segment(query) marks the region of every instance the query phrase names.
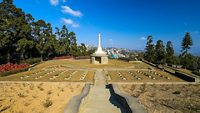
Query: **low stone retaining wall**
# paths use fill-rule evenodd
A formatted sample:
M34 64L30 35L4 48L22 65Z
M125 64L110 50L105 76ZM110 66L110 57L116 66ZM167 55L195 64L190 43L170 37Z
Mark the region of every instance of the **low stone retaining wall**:
M111 94L115 97L115 99L121 106L122 113L147 113L146 111L138 101L137 98L135 98L131 96L125 94L121 92L118 88L116 84L113 85L111 84L106 86L111 90Z
M110 84L105 86L107 87L105 88L109 89L111 95L111 99L112 98L114 99L112 101L114 102L110 102L113 104L119 108L120 108L122 113L133 113L127 102L125 98L117 93L115 91L112 84Z
M164 68L158 67L154 64L147 61L143 60L143 62L148 64L159 69L164 71L175 76L188 82L194 82L197 80L195 78L189 75L176 70L173 70L176 72L174 73Z
M73 97L69 102L66 107L64 111L64 113L78 113L79 109L82 99L86 97L88 95L90 88L90 84L86 84L84 87L84 88L81 94Z
M184 73L177 71L176 71L174 75L177 77L178 77L186 81L191 82L195 82L195 78L192 77Z

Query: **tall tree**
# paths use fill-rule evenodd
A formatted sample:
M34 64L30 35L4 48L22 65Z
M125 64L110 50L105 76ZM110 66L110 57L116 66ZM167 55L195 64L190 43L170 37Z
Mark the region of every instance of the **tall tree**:
M185 36L182 41L182 56L186 55L187 53L188 55L188 50L190 49L193 44L193 42L189 32L188 31L185 35Z
M68 31L67 27L64 25L63 25L61 30L58 29L60 28L56 28L57 31L56 32L57 38L58 36L58 41L59 45L57 49L57 53L60 55L68 55L70 51L70 43Z
M27 22L26 23L26 18L25 14L20 8L16 8L12 0L2 0L4 1L0 3L0 39L0 49L1 51L5 51L7 54L7 61L10 62L11 56L15 51L17 47L17 42L22 38L26 38L29 31L29 26Z
M84 43L81 43L81 45L79 47L81 55L84 56L87 54L87 49Z
M16 51L19 52L20 52L20 60L23 60L24 59L24 55L26 51L27 50L32 49L34 46L34 42L32 40L28 40L25 38L20 39L17 43L17 47Z
M193 56L187 52L189 51L189 50L193 44L192 39L189 32L188 31L185 35L185 36L182 41L182 54L180 55L181 63L183 66L183 67L188 68L191 66L191 63L193 59Z
M76 43L77 39L76 41L76 36L74 32L70 32L69 35L70 49L70 55L73 55L78 56L80 53L80 51L77 45L77 41Z
M200 69L200 57L198 57L198 63L197 61L199 71Z
M148 36L147 40L146 49L145 47L146 51L145 52L145 56L144 56L147 61L153 62L155 57L154 51L155 52L153 41L153 40L152 36Z
M165 47L162 40L158 40L156 44L155 50L156 54L156 63L163 64L165 63Z
M52 43L50 43L52 39L50 38L56 38L51 35L53 35L52 32L52 28L50 24L49 23L45 23L45 21L43 20L39 20L36 22L34 22L34 29L33 27L34 33L34 39L36 43L36 47L38 51L39 51L41 56L41 58L42 62L44 58L47 51L46 50L50 48L52 45Z
M171 41L168 41L166 47L166 62L170 64L172 64L174 60L174 51L173 46Z

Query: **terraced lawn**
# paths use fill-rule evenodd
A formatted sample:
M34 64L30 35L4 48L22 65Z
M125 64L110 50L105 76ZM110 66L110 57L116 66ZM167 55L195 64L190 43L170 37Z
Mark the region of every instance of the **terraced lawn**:
M184 82L183 80L176 77L172 75L162 71L158 70L153 71L151 70L132 70L128 71L108 71L106 75L107 76L107 80L110 82Z

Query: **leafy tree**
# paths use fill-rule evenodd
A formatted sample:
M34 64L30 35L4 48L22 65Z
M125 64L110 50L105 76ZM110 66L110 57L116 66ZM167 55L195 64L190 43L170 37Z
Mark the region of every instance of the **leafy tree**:
M95 49L90 49L88 50L87 51L87 55L90 55L94 53L95 51Z
M188 68L192 65L191 62L192 64L193 56L192 55L188 53L188 51L191 47L193 44L192 39L188 31L185 35L185 36L182 41L182 54L180 55L181 63L183 66L183 67Z
M155 57L154 50L155 52L153 41L152 36L148 36L147 41L146 47L145 50L146 48L145 55L146 56L144 56L147 61L153 62Z
M56 53L56 49L57 45L56 46L57 42L56 44L57 41L55 37L55 35L52 35L48 37L48 41L46 43L44 47L45 55L45 57L50 58L51 58L55 57Z
M70 46L71 45L77 45L76 34L74 32L70 32L69 35Z
M85 56L87 53L87 49L84 43L81 43L81 45L79 47L81 55L81 56Z
M156 63L163 64L165 63L165 48L162 40L158 40L155 47L156 57L155 55L156 59Z
M186 55L187 53L188 55L188 50L190 49L193 44L192 39L189 32L188 31L185 35L185 36L182 41L182 56Z
M192 61L192 65L191 66L192 70L197 70L198 68L198 57L193 57Z
M166 62L170 64L172 64L174 59L174 51L173 46L171 41L168 41L166 47Z
M180 57L180 61L184 68L188 68L191 69L191 67L193 64L192 65L194 58L190 53L188 54L187 54L183 57L184 56Z
M30 28L27 22L26 21L26 16L24 12L19 8L16 8L12 0L3 0L2 4L1 2L0 5L0 41L0 50L2 51L6 51L7 55L7 61L10 62L11 56L15 51L18 40L19 40L22 38L26 38L28 33L29 33Z
M69 35L70 49L70 55L72 55L76 56L80 55L80 51L77 45L76 38L76 36L74 32L70 32Z
M81 55L80 49L79 49L77 45L71 45L71 46L70 50L71 48L70 52L72 52L70 54L76 57Z
M24 58L24 53L27 51L25 50L32 49L34 45L34 42L32 40L28 40L25 38L23 38L21 39L17 42L17 47L16 51L18 52L19 50L20 54L20 59L23 60Z
M180 65L180 58L178 56L174 56L173 60L173 64L178 65Z
M43 20L34 21L34 19L31 14L26 14L21 10L23 9L18 8L13 4L13 0L3 0L0 4L0 63L7 63L3 61L11 62L10 61L10 60L14 61L14 58L17 62L19 61L28 58L37 57L41 56L41 60L54 57L56 55L71 55L75 56L82 55L86 55L86 49L85 44L82 43L81 46L77 46L77 41L76 36L74 32L69 32L66 26L64 24L62 27L60 31L59 28L56 28L56 32L57 33L53 34L51 24L47 23Z
M58 39L58 44L59 44L57 48L57 54L62 55L69 55L70 49L70 43L68 31L67 27L64 25L63 24L62 30L58 30L60 29L58 28L55 29L57 30L55 34L57 35Z
M40 52L41 60L42 62L44 59L45 55L47 52L46 50L50 49L51 46L53 46L53 43L49 43L54 39L52 39L53 37L51 25L49 23L45 23L45 21L43 20L39 20L36 22L34 22L34 29L33 27L34 33L34 39L36 43L36 47L39 52Z

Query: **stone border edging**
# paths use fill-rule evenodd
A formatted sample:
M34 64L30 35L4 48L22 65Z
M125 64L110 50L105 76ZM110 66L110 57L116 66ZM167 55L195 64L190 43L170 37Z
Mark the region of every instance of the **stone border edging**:
M82 99L86 97L88 95L90 88L90 84L85 84L84 88L81 94L73 97L69 102L67 105L64 110L64 113L78 113L79 109Z
M143 107L138 101L137 98L135 98L126 94L122 93L118 88L116 84L112 84L113 86L113 88L116 94L120 96L125 98L130 108L133 113L147 113L147 112Z

